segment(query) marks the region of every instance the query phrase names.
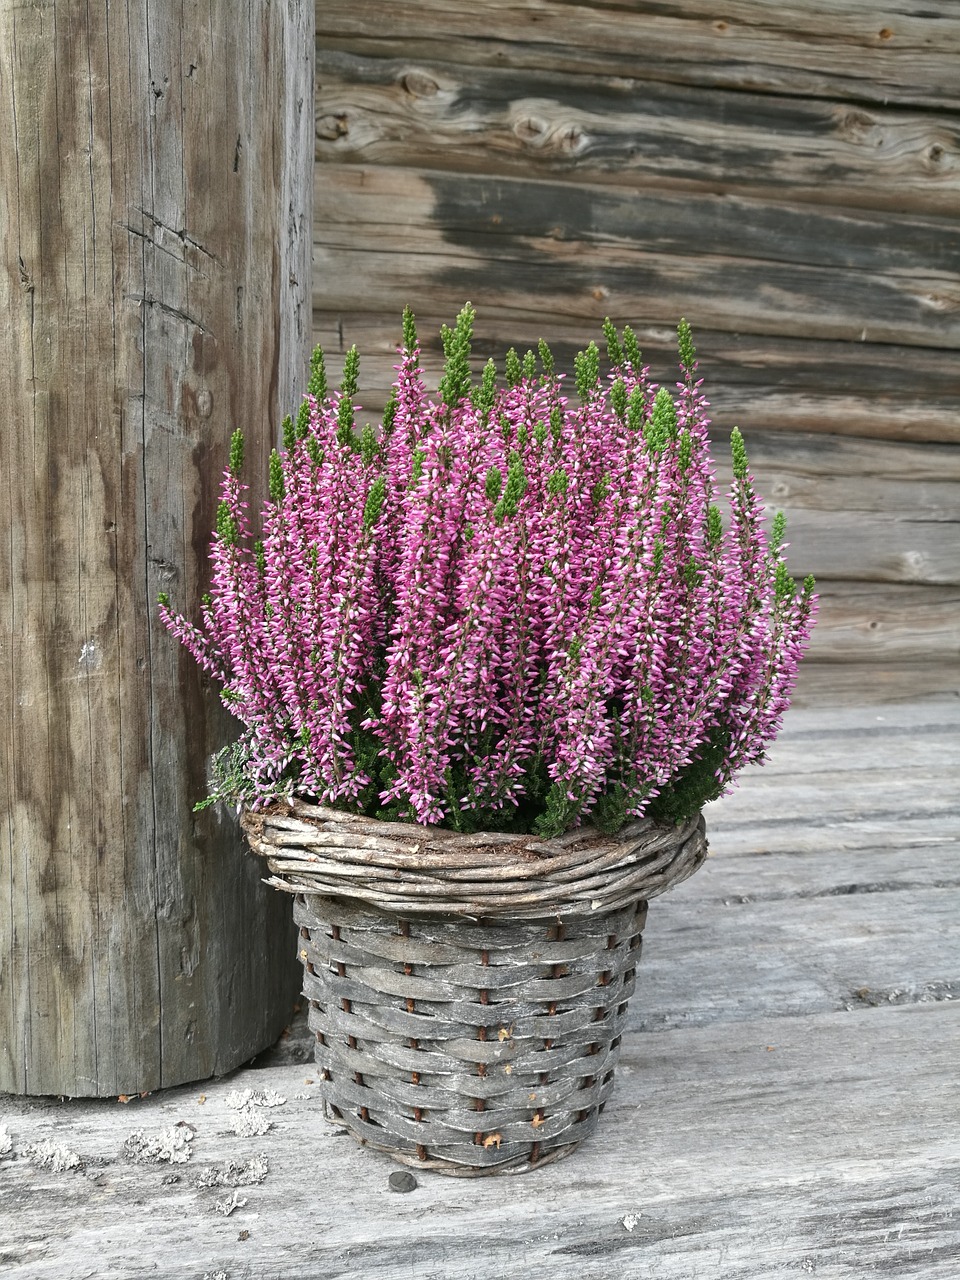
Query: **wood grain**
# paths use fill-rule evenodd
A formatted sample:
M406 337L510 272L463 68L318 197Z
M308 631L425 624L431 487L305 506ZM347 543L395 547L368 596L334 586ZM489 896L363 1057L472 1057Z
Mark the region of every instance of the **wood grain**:
M730 0L721 17L701 0L670 0L666 3L570 3L565 0L488 0L466 7L435 0L391 4L388 16L369 0L348 4L318 4L318 45L370 57L444 61L468 65L683 84L884 104L890 102L956 110L960 103L954 67L960 44L960 21L953 12L916 0L878 7L869 0L821 0L772 6L761 0Z
M605 315L634 316L641 322L673 326L682 314L696 327L842 341L868 341L955 349L960 343L960 231L946 218L776 206L740 197L656 194L526 180L378 167L324 165L314 191L323 244L315 249L315 308L356 307L363 280L375 282L375 303L367 309L399 314L407 303L417 312L423 299L454 314L468 297L479 309L529 319L544 312L596 328Z
M558 75L556 66L548 70L428 60L414 50L402 57L361 57L321 39L318 43L316 114L317 163L344 163L563 180L579 186L600 183L622 187L748 195L780 203L822 204L828 186L831 205L951 215L960 195L960 133L955 118L882 105L728 89L709 84L675 84L643 78L642 68L628 76Z
M0 967L0 1088L40 1094L126 1094L229 1069L274 1038L285 1018L295 977L282 944L290 923L245 861L235 831L190 808L204 794L207 760L232 730L188 657L157 623L154 601L163 588L188 612L197 606L217 484L234 426L245 426L252 469L262 472L281 415L299 395L308 333L312 11L298 1L237 22L231 5L161 8L127 0L99 20L41 5L4 7L0 15L2 307L12 333L0 376L5 411L0 436L0 474L9 521L0 576L3 656L0 878L5 957Z
M520 1178L495 1178L473 1185L421 1172L409 1197L390 1193L391 1162L356 1145L323 1119L315 1070L302 1064L242 1070L227 1079L118 1104L0 1098L0 1119L12 1141L0 1182L0 1261L13 1280L207 1276L336 1276L343 1280L402 1280L415 1274L465 1280L520 1280L532 1273L587 1280L642 1276L681 1280L717 1276L767 1280L807 1274L850 1280L874 1273L912 1280L954 1280L960 1232L955 1206L960 1157L952 1125L959 1037L957 825L924 814L923 786L956 764L960 701L792 713L766 767L748 772L738 793L709 807L712 855L697 875L652 905L614 1091L595 1137L569 1160ZM125 1142L139 1129L148 1138L170 1129L192 1134L187 1163L135 1162L123 1156ZM244 1089L286 1099L269 1109L248 1101L247 1111L272 1123L259 1137L238 1136L235 1109ZM45 1140L81 1158L77 1171L37 1167L28 1151ZM888 769L899 763L914 791L898 790L882 808L861 798L882 796ZM796 778L816 779L817 799L793 795Z

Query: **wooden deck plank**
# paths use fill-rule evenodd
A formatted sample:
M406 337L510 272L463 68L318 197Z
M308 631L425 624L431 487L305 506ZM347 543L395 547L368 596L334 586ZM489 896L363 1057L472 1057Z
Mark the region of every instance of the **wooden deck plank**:
M35 1104L10 1123L17 1143L67 1144L87 1161L86 1171L41 1172L20 1158L3 1166L1 1257L12 1280L122 1280L148 1274L160 1280L323 1277L332 1280L411 1280L415 1276L468 1280L548 1274L562 1280L609 1280L610 1275L685 1280L719 1274L730 1280L780 1280L795 1272L848 1280L877 1272L906 1280L954 1280L960 1227L955 1207L960 1150L949 1116L955 1112L954 1068L960 1048L960 1018L950 1005L921 1005L715 1025L627 1037L616 1092L597 1136L569 1161L530 1176L469 1182L420 1175L417 1192L403 1197L388 1193L390 1161L360 1149L326 1122L301 1067L248 1072L200 1091L181 1089L129 1108L103 1103L67 1107ZM140 1126L151 1132L182 1124L195 1131L188 1164L132 1164L116 1158L126 1136ZM234 1136L226 1096L238 1085L279 1091L289 1101L269 1111L274 1127L259 1139ZM214 1207L230 1199L230 1189L197 1187L232 1159L239 1167L262 1153L270 1165L262 1184L239 1187L242 1204L227 1218Z
M793 710L766 766L749 770L740 790L709 808L711 856L697 876L651 904L638 985L614 1095L597 1135L572 1159L525 1177L467 1182L419 1173L417 1191L402 1197L388 1191L389 1160L358 1148L324 1119L311 1064L244 1069L226 1078L121 1104L0 1097L11 1150L0 1156L0 1266L12 1280L135 1280L293 1280L309 1274L337 1280L493 1280L542 1274L561 1280L778 1280L806 1272L825 1280L858 1280L873 1273L903 1280L956 1280L960 1235L956 1071L960 1050L960 817L957 813L960 698L899 706ZM230 1103L241 1089L275 1090L286 1102L254 1111L273 1123L261 1136L239 1137ZM188 1161L135 1163L123 1147L137 1130L187 1143ZM78 1168L37 1167L43 1143L80 1160Z

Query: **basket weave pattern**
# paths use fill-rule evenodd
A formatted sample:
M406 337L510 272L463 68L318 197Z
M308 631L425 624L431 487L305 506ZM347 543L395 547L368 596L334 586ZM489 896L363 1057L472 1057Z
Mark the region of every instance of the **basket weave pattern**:
M330 1111L361 1141L408 1163L455 1173L520 1171L565 1154L593 1131L612 1086L629 996L633 993L646 904L562 923L422 919L401 920L317 897L295 899L311 1028L317 1035L316 1058Z
M253 848L267 857L275 885L296 894L294 912L324 1097L331 1114L361 1141L405 1163L461 1175L523 1171L564 1156L593 1132L610 1093L641 945L647 899L692 873L707 854L702 818L676 830L640 820L612 837L582 828L555 841L508 835L463 836L432 828L380 823L295 801L290 810L243 814L243 825Z

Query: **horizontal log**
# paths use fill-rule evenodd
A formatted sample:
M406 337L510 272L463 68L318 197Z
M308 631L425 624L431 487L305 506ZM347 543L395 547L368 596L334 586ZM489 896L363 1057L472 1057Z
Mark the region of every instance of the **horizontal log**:
M757 490L770 504L790 512L797 509L822 512L855 511L921 518L925 521L955 521L960 519L960 450L950 446L855 439L807 433L746 431L744 437ZM727 432L713 431L712 452L717 461L717 480L724 487L732 481Z
M319 163L366 164L565 180L582 185L598 182L614 186L750 195L771 201L952 214L960 199L960 130L957 118L887 106L745 92L717 87L540 70L390 57L359 57L324 41L317 47L316 156Z
M456 311L465 298L499 313L530 318L547 313L596 326L605 315L629 315L642 324L672 324L681 313L698 327L803 338L867 341L953 349L960 346L960 228L946 219L776 207L759 201L705 196L627 196L621 191L533 181L331 165L318 169L314 305L398 313L407 302Z
M960 46L960 20L955 11L923 0L900 0L894 11L879 10L872 0L823 0L772 5L765 0L729 0L721 10L696 0L670 0L659 4L568 3L563 0L485 0L471 5L451 5L445 0L408 0L385 7L370 0L317 4L318 56L328 47L364 56L453 62L471 66L550 72L558 78L579 74L876 103L890 102L951 109L960 107L956 67Z
M836 511L826 515L797 508L790 515L790 568L798 575L812 573L818 578L846 581L959 585L960 581L960 524L900 516L874 515Z
M870 704L882 705L946 697L960 698L960 662L914 662L854 663L817 662L809 660L802 664L793 701L794 706L805 709L822 709Z
M750 435L779 430L837 434L862 438L960 442L960 399L954 365L942 352L862 342L845 343L724 332L698 327L694 334L713 418L719 431L739 425ZM362 311L351 306L338 309L324 305L314 311L314 340L324 347L331 376L340 378L343 354L354 343L361 352L361 399L369 414L377 414L386 403L400 334L400 311L386 305L379 311ZM484 307L478 317L474 348L477 369L491 356L501 365L507 348L535 349L541 336L552 346L558 370L572 372L575 353L593 338L603 343L597 322L575 324L548 312L522 319ZM653 376L669 381L676 363L674 327L641 325L628 312L615 315L616 322L634 324ZM428 385L435 389L441 373L440 324L451 322L456 311L437 312L426 299L426 309L417 312L418 328L423 347L422 364Z
M818 620L812 634L809 654L812 661L875 663L925 661L945 664L960 662L960 591L956 588L825 581L816 583L819 600Z

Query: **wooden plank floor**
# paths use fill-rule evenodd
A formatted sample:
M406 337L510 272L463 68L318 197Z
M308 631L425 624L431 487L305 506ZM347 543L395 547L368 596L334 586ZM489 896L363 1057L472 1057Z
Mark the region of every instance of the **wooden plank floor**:
M614 1095L595 1138L571 1159L528 1176L472 1181L421 1174L411 1195L389 1191L390 1161L359 1149L324 1120L313 1070L297 1058L298 1041L231 1076L127 1103L0 1098L0 1245L0 1274L33 1280L152 1276L170 1280L491 1280L520 1276L568 1280L779 1280L806 1273L824 1280L885 1276L901 1280L957 1280L960 1271L960 699L911 704L793 711L769 762L708 814L713 854L696 877L651 905L640 983ZM243 1090L260 1091L274 1107L242 1102Z

